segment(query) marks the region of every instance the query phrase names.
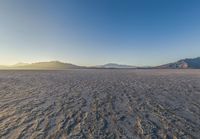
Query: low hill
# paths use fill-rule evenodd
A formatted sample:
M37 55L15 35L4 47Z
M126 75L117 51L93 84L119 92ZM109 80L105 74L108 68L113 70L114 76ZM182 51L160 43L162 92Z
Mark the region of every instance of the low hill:
M29 64L18 64L11 66L5 68L8 69L28 69L32 70L30 69L37 70L58 70L73 69L80 69L85 67L83 67L67 63L63 63L58 61L51 61L49 62L40 62Z
M113 63L110 63L103 65L97 67L104 68L137 68L134 66L128 65L124 65Z
M0 64L0 69L7 69L9 67L5 66L1 66Z

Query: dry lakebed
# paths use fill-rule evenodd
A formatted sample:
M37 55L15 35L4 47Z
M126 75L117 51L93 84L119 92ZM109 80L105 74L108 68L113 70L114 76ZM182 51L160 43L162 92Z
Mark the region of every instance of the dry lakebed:
M149 70L129 69L82 69L80 70L50 71L12 70L6 71L4 70L0 71L0 138L3 139L68 139L177 139L200 139L200 70L177 70L155 69Z

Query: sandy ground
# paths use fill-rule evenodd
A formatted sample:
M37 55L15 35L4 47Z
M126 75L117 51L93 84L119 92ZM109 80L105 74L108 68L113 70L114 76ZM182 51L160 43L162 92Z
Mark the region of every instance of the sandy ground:
M117 138L131 138L129 139L150 138L154 139L161 138L182 138L180 139L200 138L200 70L69 70L65 71L0 71L0 139L18 138L31 139L40 138L64 138L68 139L79 138L101 138L99 139L107 138L112 139Z

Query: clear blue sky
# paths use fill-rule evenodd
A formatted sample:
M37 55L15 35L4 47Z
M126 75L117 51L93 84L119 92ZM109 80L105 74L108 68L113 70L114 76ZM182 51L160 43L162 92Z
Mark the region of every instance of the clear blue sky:
M97 65L112 62L135 65L157 65L178 60L182 58L200 56L200 0L17 0L0 0L0 64L13 64L19 62L32 62L58 60L72 63L80 65Z

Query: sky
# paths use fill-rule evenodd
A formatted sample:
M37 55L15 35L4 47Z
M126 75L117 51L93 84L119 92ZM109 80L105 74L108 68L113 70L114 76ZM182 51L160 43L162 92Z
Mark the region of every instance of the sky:
M151 66L163 64L176 61L183 58L192 58L200 56L200 0L17 0L0 0L0 65L14 64L20 62L31 63L33 62L57 60L70 63L89 66L94 65L99 65L107 63L113 63L126 64L138 66Z

